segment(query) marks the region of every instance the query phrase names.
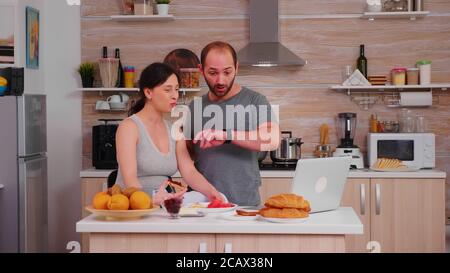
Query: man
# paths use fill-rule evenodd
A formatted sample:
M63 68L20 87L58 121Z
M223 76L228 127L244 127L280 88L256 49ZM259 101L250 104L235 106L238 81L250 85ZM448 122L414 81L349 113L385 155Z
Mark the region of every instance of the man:
M257 157L259 151L267 151L274 150L278 147L280 134L278 123L270 105L264 96L234 82L238 69L236 53L232 46L227 43L217 41L209 44L202 50L200 70L209 88L209 92L200 98L195 98L193 102L189 105L190 113L186 119L183 130L189 144L194 151L195 165L201 174L233 203L252 206L259 205L260 201L259 188L261 182Z

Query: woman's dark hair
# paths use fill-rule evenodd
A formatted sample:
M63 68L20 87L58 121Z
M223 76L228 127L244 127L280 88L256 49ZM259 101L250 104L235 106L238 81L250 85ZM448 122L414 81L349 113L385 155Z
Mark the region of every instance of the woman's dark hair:
M145 95L144 90L146 88L152 89L166 82L168 78L172 75L176 75L179 82L179 77L175 70L169 66L165 64L156 62L151 64L145 68L142 72L140 76L139 83L139 99L133 104L128 113L129 117L130 116L142 110L144 107L147 99Z

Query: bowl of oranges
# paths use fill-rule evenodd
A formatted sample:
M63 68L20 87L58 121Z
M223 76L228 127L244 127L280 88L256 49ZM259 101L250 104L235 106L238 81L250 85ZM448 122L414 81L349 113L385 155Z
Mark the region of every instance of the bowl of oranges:
M152 199L146 192L142 191L137 188L131 187L122 190L120 186L116 184L104 192L100 192L96 193L92 200L92 204L86 207L86 210L99 217L104 217L108 220L124 220L137 219L161 209L158 207L153 207Z

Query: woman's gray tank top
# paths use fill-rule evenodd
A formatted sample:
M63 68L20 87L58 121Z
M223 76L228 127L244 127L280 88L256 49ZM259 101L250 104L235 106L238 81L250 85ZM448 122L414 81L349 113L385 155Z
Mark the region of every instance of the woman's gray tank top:
M171 136L170 128L168 122L164 120L169 138L169 151L166 155L161 153L153 142L143 122L136 114L128 117L135 122L139 130L139 139L136 152L137 172L138 179L142 186L144 191L151 195L153 194L153 190L157 190L164 181L168 179L168 176L173 176L177 171L176 148L176 142ZM122 188L126 187L124 183L120 168L119 168L116 181Z

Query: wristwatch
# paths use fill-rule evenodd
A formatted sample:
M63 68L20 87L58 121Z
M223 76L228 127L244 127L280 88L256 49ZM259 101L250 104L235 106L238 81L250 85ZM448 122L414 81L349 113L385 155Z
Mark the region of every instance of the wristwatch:
M232 139L232 130L230 129L224 129L222 130L226 132L226 139L224 143L227 144L231 143Z

